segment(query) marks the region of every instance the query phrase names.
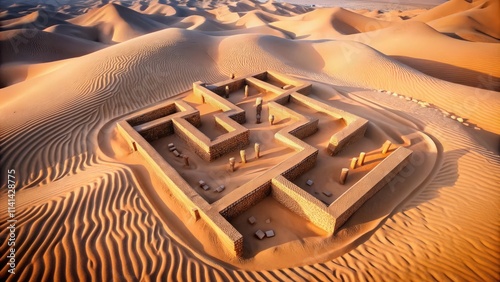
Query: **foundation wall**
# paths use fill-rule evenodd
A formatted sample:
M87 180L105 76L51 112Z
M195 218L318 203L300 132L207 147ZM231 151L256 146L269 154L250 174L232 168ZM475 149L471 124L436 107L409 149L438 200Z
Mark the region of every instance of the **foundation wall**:
M291 131L290 130L290 134L298 138L299 139L303 139L313 134L318 131L318 126L319 120L317 119L313 119L306 123L297 127L297 128Z
M336 229L343 225L352 214L365 202L383 187L392 180L401 169L406 166L412 153L412 151L403 147L400 147L393 152L371 171L366 174L366 175L343 194L334 202L329 207L330 212L337 218L336 225Z
M299 176L303 174L315 166L317 160L318 154L318 150L313 147L308 145L309 148L307 148L303 151L293 156L286 161L290 163L296 163L292 166L280 174L287 179L292 181Z
M173 119L173 127L176 134L192 149L193 149L196 154L206 161L210 161L209 146L210 140L204 135L196 128L188 122L182 119Z
M349 124L342 130L334 134L330 139L328 146L328 151L331 155L335 155L342 151L345 147L359 140L364 137L368 123L369 122L365 120L360 118L355 121Z
M245 195L242 196L237 200L219 212L221 215L228 220L230 220L235 217L244 212L271 194L271 179L262 184Z
M198 82L193 84L193 91L195 95L202 97L204 102L222 110L227 116L240 124L246 123L246 118L245 111L226 100L226 99L219 96L215 93L202 86L201 83Z
M210 205L191 187L185 181L156 151L149 143L145 142L137 132L124 121L117 125L118 130L121 135L128 144L135 144L137 151L141 156L150 166L150 172L154 173L167 186L160 189L156 188L158 194L164 197L174 197L188 213L194 209L198 210L201 219L205 221L213 230L218 236L225 247L237 256L243 255L243 236L228 222L218 213L211 211Z
M157 109L148 112L140 115L129 120L128 121L131 126L135 126L144 123L160 118L166 116L176 113L177 111L175 104L176 103L172 103Z
M229 137L225 138L218 142L214 142L210 145L209 150L209 161L212 161L232 151L240 149L244 149L249 143L249 130L242 131L235 131L227 134Z
M333 233L335 226L335 219L328 211L327 207L317 199L312 196L282 176L278 176L272 180L272 189L271 196L293 212L329 233Z

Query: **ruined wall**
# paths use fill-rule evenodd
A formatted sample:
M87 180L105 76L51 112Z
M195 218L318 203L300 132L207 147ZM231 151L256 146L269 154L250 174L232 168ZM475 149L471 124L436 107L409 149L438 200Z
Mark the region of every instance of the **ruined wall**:
M394 178L394 177L402 168L406 166L413 151L400 146L378 165L350 188L329 206L329 211L337 218L336 229L337 229L346 222L349 217L365 202Z
M319 120L315 118L304 124L299 126L295 129L289 132L292 135L300 139L303 139L317 132Z
M318 200L282 176L278 176L272 180L272 189L271 196L293 212L329 233L333 233L335 226L335 219L328 211L327 207Z
M327 149L331 155L335 155L342 151L346 147L351 144L359 140L364 137L365 132L369 122L361 118L360 118L355 121L349 124L344 128L340 131L334 134L330 139Z
M160 118L166 116L173 114L177 112L176 106L174 102L171 103L158 109L153 110L140 115L129 120L128 121L131 126L135 126L144 123Z
M139 133L146 141L151 142L160 138L173 134L174 132L172 121L173 120L168 120L166 121L158 124L152 127L142 130L138 131Z
M218 213L212 210L209 204L191 187L184 180L175 169L171 167L148 142L146 142L127 122L123 121L117 124L117 128L120 134L128 144L135 144L137 151L150 167L149 171L157 176L165 185L165 187L155 187L158 194L167 197L173 197L179 202L186 212L190 212L194 209L198 210L201 219L207 223L218 236L224 246L236 256L242 256L243 252L243 236L228 222Z
M266 197L270 195L271 191L271 180L270 180L262 184L254 189L249 193L240 197L240 198L228 206L224 209L220 211L221 215L228 220L230 220L233 218L249 209L251 207L255 205Z
M240 131L231 133L228 133L229 136L216 142L212 142L209 148L209 161L212 161L222 156L227 153L240 149L244 149L249 143L249 130Z
M315 148L311 146L307 146L310 147L293 156L286 161L292 163L296 163L280 175L284 176L288 180L292 181L299 176L303 174L315 166L317 159L319 151Z

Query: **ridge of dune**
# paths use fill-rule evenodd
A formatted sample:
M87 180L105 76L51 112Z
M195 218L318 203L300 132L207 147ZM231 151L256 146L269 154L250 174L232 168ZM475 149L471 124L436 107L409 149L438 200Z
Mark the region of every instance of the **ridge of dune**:
M498 11L500 11L500 2L491 0L475 1L475 5L464 11L460 11L450 15L432 20L427 22L430 26L443 33L453 34L460 38L471 41L499 43L500 41L500 20L498 17Z
M57 24L62 24L66 22L66 20L70 19L71 17L64 14L51 12L42 10L39 9L21 17L0 21L0 31L27 28L37 28L41 29Z
M2 55L0 59L2 63L21 62L46 62L70 58L87 54L95 51L104 48L103 44L62 34L48 32L32 29L19 29L0 32L0 48Z
M499 46L493 43L469 42L452 38L438 32L426 24L418 22L403 22L388 28L361 35L353 35L345 37L345 39L355 40L369 45L377 50L429 75L452 82L493 90L500 90L500 69L496 63L500 58Z
M166 26L149 18L147 16L117 4L111 3L89 12L83 15L67 21L76 25L96 27L100 32L100 41L106 43L122 42L141 35L166 28Z

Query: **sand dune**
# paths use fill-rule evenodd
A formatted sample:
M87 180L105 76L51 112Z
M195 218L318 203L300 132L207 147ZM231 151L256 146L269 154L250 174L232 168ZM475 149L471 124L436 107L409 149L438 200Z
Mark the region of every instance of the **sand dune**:
M0 168L16 168L17 276L8 275L7 244L0 246L0 279L8 281L35 280L256 281L321 281L336 280L359 281L499 281L500 255L498 210L500 163L499 152L500 118L498 30L492 11L498 8L498 2L482 0L470 3L454 0L430 10L374 12L330 8L313 10L280 2L234 1L173 1L133 2L129 8L113 3L103 5L90 1L59 9L66 14L48 25L35 25L38 17L33 6L14 6L0 16L9 30L1 31L0 148ZM387 139L411 148L418 157L401 173L401 183L386 187L364 204L334 236L301 237L290 233L286 243L259 250L250 258L239 259L224 252L219 237L202 221L196 221L167 193L168 189L137 154L132 154L115 129L115 122L123 116L188 91L195 81L213 82L265 70L273 70L313 82L311 97L370 120L363 145L352 145L355 151L376 149ZM6 212L0 214L0 238L9 236ZM7 210L6 182L0 182L0 210ZM349 151L336 157L341 162L351 157ZM249 175L260 174L259 168L249 167ZM77 16L87 6L94 9ZM27 30L22 23L33 23ZM316 183L329 183L321 178Z

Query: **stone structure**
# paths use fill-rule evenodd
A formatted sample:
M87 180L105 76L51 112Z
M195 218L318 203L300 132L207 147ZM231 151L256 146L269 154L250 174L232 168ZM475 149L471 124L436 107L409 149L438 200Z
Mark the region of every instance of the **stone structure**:
M140 154L150 166L149 171L157 175L165 184L165 188L158 188L158 194L170 195L183 205L195 220L204 220L208 226L212 228L228 251L238 256L243 255L243 236L231 225L229 221L267 197L272 197L285 207L329 233L333 233L368 199L392 179L407 162L412 152L404 147L398 148L390 154L364 177L356 183L331 204L327 205L296 185L292 181L313 167L318 157L318 149L306 143L302 140L318 131L318 119L301 114L290 109L287 105L292 102L326 114L331 118L345 124L344 128L331 136L327 149L330 154L335 155L347 146L363 137L368 123L366 120L308 97L312 85L278 73L267 71L208 85L199 82L193 83L193 93L207 103L223 111L214 115L216 125L226 132L213 141L197 129L201 124L200 112L181 100L170 101L132 114L118 121L117 128L134 153ZM249 143L249 130L243 126L246 121L245 111L223 98L229 93L244 88L247 96L249 87L254 87L260 91L274 94L275 98L267 102L269 114L279 120L289 117L293 121L275 134L276 141L296 151L292 156L214 202L210 204L192 187L185 180L152 146L149 142L171 134L176 134L204 160L209 162L230 152L244 149ZM229 158L230 170L234 170L235 158ZM255 147L257 157L259 148ZM273 84L284 85L279 87Z

